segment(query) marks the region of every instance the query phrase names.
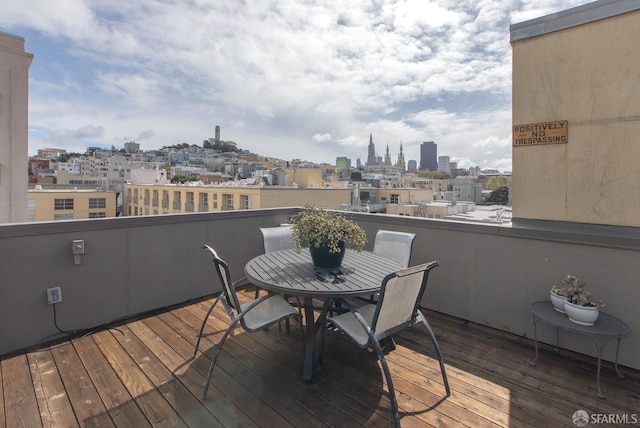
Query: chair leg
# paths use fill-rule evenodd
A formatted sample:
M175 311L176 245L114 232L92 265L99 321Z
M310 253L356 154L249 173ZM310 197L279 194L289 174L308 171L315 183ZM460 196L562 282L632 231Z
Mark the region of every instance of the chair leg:
M391 402L394 421L396 427L400 427L400 421L398 405L394 387L391 375L388 366L387 362L381 347L378 341L374 339L372 341L372 345L376 352L381 363L387 384L389 392L389 397Z
M435 349L436 355L439 361L440 366L447 397L450 396L450 389L445 369L443 357L439 346L436 338L429 324L423 314L420 311L419 314L423 324L425 327Z
M231 323L222 338L218 344L215 352L212 358L208 372L207 378L204 386L202 395L202 399L205 401L208 390L212 376L213 371L221 350L226 340L235 327L240 318L235 318Z
M195 358L198 350L202 335L204 329L209 316L216 305L221 298L223 297L224 293L221 293L215 300L207 312L202 323L198 336L194 351L193 358Z

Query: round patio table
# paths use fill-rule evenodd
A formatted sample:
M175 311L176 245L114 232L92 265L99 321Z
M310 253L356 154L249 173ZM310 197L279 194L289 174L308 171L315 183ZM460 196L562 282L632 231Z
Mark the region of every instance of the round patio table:
M385 276L404 268L400 261L367 251L358 252L350 249L346 250L343 262L340 268L330 270L314 268L309 252L306 248L299 251L289 249L262 254L249 261L244 268L245 275L253 284L270 291L302 298L305 322L304 335L304 363L303 380L312 381L315 358L315 347L316 335L325 319L331 302L335 298L368 297L378 292ZM313 299L320 299L323 303L319 316L315 318Z

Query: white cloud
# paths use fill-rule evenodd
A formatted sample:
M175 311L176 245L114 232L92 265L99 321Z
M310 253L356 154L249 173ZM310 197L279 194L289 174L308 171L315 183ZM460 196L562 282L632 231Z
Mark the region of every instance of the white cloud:
M394 159L401 140L407 159L418 159L421 141L437 141L439 152L463 163L510 168L510 125L511 53L508 25L588 2L584 0L432 0L400 0L381 3L364 0L354 0L344 4L330 0L302 3L296 0L236 2L197 0L191 2L150 0L97 2L86 0L25 0L0 4L0 26L6 31L26 37L27 50L33 45L35 58L31 71L30 118L32 127L30 152L47 135L56 135L61 144L76 144L77 139L54 130L78 130L92 125L104 129L96 138L108 145L122 143L125 136L140 135L146 149L183 142L199 143L212 135L215 125L221 125L224 138L264 155L333 162L338 155L365 159L369 133L373 133L378 150L382 152L388 140Z

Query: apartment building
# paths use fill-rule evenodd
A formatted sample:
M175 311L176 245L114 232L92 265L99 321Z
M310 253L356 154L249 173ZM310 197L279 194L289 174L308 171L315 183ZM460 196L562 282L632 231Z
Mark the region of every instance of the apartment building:
M618 226L640 227L640 199L631 196L640 193L639 166L640 146L637 142L640 129L640 53L636 45L640 37L640 11L637 0L609 0L596 2L511 26L511 40L513 55L513 172L513 219L544 220Z
M24 51L24 38L0 32L0 223L19 222L26 220L26 208L27 200L25 190L28 184L28 179L24 166L28 153L28 86L29 68L34 56Z
M126 184L125 189L124 212L126 216L156 215L237 210L299 206L307 202L330 209L337 209L343 204L349 204L351 200L351 188L298 188L278 186L208 185L186 183L188 184L141 185Z
M125 189L124 211L126 216L156 215L268 208L300 206L307 202L329 209L338 209L342 206L353 204L353 187L340 187L310 188L275 186L245 185L204 185L195 183L185 184L141 185L126 184ZM366 187L359 190L357 200L377 204L415 203L433 200L433 191L424 189L406 188L382 188Z
M81 219L90 219L112 217L116 217L116 193L87 189L43 189L40 185L35 188L28 190L27 211L27 221L47 221Z

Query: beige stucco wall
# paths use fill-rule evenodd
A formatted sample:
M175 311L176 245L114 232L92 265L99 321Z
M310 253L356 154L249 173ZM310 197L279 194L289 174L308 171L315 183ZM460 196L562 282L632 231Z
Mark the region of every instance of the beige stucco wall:
M296 185L300 187L323 187L322 170L317 168L292 168L286 170L286 185L291 186Z
M29 209L28 210L28 219L32 221L54 221L56 214L71 214L73 219L89 219L91 213L96 214L104 215L104 217L115 217L116 213L116 196L115 192L90 191L86 190L28 190ZM73 209L63 210L55 210L55 199L73 199ZM89 199L104 199L105 204L105 208L89 208Z
M27 221L27 192L28 179L26 166L28 157L28 84L29 68L34 55L25 52L23 38L0 32L0 223L18 222Z
M513 125L562 120L568 120L568 144L513 147L513 217L640 227L640 178L640 48L640 11L635 11L570 28L512 42L513 52Z
M188 212L208 212L223 211L231 209L226 204L228 195L233 201L233 210L245 209L244 202L248 200L249 208L253 209L300 206L307 202L330 209L337 209L343 204L351 204L351 188L291 188L275 186L200 186L178 185L125 185L125 215L132 216L187 213ZM206 207L201 206L202 194L206 194L208 203ZM192 207L187 204L190 199L192 193L194 202ZM175 205L177 193L180 194L180 203ZM168 196L168 203L163 207L164 196Z

